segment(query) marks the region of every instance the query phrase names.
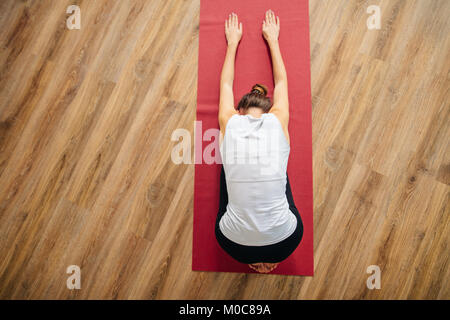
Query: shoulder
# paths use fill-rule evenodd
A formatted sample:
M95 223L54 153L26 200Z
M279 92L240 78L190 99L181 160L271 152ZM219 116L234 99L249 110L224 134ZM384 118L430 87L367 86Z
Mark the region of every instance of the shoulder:
M225 134L224 133L227 127L230 122L230 120L236 116L239 116L239 114L235 112L236 113L231 113L224 115L220 116L219 114L219 126L221 133Z
M282 119L283 118L279 116L274 112L270 112L266 114L267 120L268 118L271 123L279 124L283 127L284 127Z
M226 129L227 128L234 125L236 123L240 122L242 118L242 115L236 113L229 117L229 118L224 128Z
M282 115L281 117L275 112L269 112L268 114L271 120L274 124L274 125L280 127L284 134L289 145L290 143L290 137L288 127L288 122Z
M236 125L236 123L240 123L240 119L243 117L240 114L236 113L234 114L233 114L226 119L223 119L222 122L219 118L220 136L220 140L218 141L222 141L226 131L230 128L235 127ZM237 125L238 127L239 125L239 124Z
M285 112L281 111L280 112L277 108L276 110L270 110L269 113L270 114L274 116L279 121L283 128L287 128L288 127L289 119L289 114Z

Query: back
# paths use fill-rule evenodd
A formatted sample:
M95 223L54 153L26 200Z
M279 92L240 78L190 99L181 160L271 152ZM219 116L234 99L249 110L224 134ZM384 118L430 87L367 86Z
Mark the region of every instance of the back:
M290 148L278 118L272 113L263 113L260 119L249 115L233 115L228 121L220 150L227 184L228 202L227 210L221 219L219 225L222 232L229 239L240 244L258 246L272 244L283 240L292 234L296 226L296 218L289 208L286 196L286 172Z

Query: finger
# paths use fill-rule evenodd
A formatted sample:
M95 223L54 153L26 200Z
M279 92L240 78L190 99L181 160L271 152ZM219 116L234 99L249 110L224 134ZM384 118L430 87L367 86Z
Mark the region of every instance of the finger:
M280 20L278 16L277 17L277 26L280 27Z
M275 23L275 20L273 11L271 9L270 16L271 23Z
M242 34L242 23L241 21L239 29Z
M269 10L267 10L265 16L265 21L269 22Z
M229 26L228 24L228 20L225 20L225 29L228 30Z

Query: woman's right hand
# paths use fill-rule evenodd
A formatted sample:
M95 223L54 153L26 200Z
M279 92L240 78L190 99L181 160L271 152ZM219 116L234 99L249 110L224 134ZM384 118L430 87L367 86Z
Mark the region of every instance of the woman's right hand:
M266 11L265 19L263 23L262 29L263 35L267 42L273 41L277 41L278 39L280 28L280 21L278 15L276 18L273 11L269 9L269 10Z

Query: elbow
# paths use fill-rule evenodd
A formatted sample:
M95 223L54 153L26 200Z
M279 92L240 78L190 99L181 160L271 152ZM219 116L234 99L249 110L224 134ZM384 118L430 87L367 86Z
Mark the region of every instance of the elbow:
M275 78L274 76L274 80L275 84L280 83L286 83L286 85L288 80L287 78L287 74L286 72L282 72L278 74L277 74Z
M277 77L274 81L275 86L280 85L285 85L287 87L288 82L287 80L287 76L280 76L282 77Z
M221 79L220 85L220 89L222 90L226 89L228 90L232 90L233 85L233 81L231 80Z

